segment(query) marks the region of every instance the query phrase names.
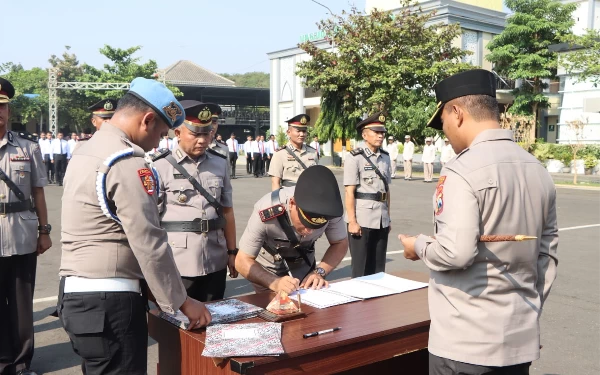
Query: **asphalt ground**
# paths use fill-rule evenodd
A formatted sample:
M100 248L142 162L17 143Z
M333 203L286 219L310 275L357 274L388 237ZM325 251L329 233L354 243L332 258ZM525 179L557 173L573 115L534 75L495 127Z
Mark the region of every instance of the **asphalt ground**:
M532 365L531 374L600 374L600 274L600 189L558 188L558 220L560 233L558 278L547 301L541 318L542 344L541 358ZM38 259L37 283L34 299L34 311L36 350L31 368L41 374L80 374L79 366L80 360L72 351L68 338L57 319L47 316L54 310L58 288L58 273L60 262L60 207L62 196L62 187L49 186L46 190L50 222L53 226L52 237L54 246ZM415 234L433 232L431 199L436 183L425 184L419 176L409 182L397 178L391 185L393 230L389 241L387 271L407 269L428 272L422 263L405 260L401 252L401 244L396 238L398 233ZM232 181L234 192L234 203L238 240L242 234L255 202L270 189L270 178L254 178L246 175L244 167L238 164L238 179ZM241 278L228 280L226 296L234 296L253 292L248 282ZM338 280L349 278L350 274L350 253L327 279ZM157 344L150 339L148 351L148 374L156 374ZM317 243L317 259L321 257L327 246L325 238ZM340 184L342 179L342 169L333 169Z

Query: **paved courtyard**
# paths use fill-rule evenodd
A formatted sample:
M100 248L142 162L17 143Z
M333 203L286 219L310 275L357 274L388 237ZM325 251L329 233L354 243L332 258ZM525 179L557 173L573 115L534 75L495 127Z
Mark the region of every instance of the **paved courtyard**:
M533 363L531 374L600 374L599 354L600 350L600 224L600 190L567 188L558 188L558 219L560 231L559 260L559 277L545 306L541 320L543 349L540 360ZM38 271L34 305L36 341L36 350L32 366L39 374L79 374L79 358L73 353L67 336L62 329L58 319L48 316L54 309L58 287L58 272L60 261L60 209L62 187L51 186L46 189L50 221L53 227L52 238L54 245L49 251L38 259ZM435 189L435 184L425 184L418 178L410 182L396 179L391 186L393 228L388 247L387 271L407 269L428 272L420 262L411 262L404 259L400 243L396 238L398 233L416 234L432 232L431 197ZM266 178L257 179L247 176L241 164L238 168L238 179L233 180L234 198L238 240L251 213L254 202L270 190L270 180ZM252 292L248 282L241 278L228 280L226 296L233 296ZM350 274L350 253L328 279L333 280L348 278ZM157 344L151 340L149 344L149 374L155 374L157 355ZM322 239L317 245L317 259L322 255L326 247L326 240ZM334 169L339 183L342 178L342 169Z

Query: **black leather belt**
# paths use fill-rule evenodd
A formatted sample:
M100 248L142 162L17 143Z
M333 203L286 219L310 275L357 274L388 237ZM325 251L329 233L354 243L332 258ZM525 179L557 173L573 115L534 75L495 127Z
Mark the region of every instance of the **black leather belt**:
M283 180L281 184L284 187L292 187L296 186L296 182L289 180Z
M25 201L6 203L0 203L0 214L4 214L20 212L31 210L33 210L34 206L31 200L25 200Z
M161 222L161 226L168 232L191 232L206 233L210 231L224 228L226 223L226 218L217 218L215 219L206 220L204 219L196 219L193 221L165 221Z
M387 197L389 195L385 192L369 193L364 193L356 192L355 194L355 198L357 199L361 199L378 201L383 202L387 200Z

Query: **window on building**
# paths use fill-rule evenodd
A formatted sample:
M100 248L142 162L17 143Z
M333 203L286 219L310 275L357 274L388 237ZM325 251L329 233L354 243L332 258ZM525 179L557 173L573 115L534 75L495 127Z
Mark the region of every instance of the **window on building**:
M469 63L475 66L481 66L480 41L479 32L473 30L469 30L463 29L462 34L462 49L472 53L463 58L463 62Z

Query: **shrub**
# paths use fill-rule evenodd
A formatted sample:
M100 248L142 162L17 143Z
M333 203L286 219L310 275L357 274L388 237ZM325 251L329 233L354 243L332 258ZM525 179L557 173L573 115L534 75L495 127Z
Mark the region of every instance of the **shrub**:
M584 163L585 169L591 169L595 167L598 163L598 161L595 156L591 155L592 154L587 154L584 158Z

